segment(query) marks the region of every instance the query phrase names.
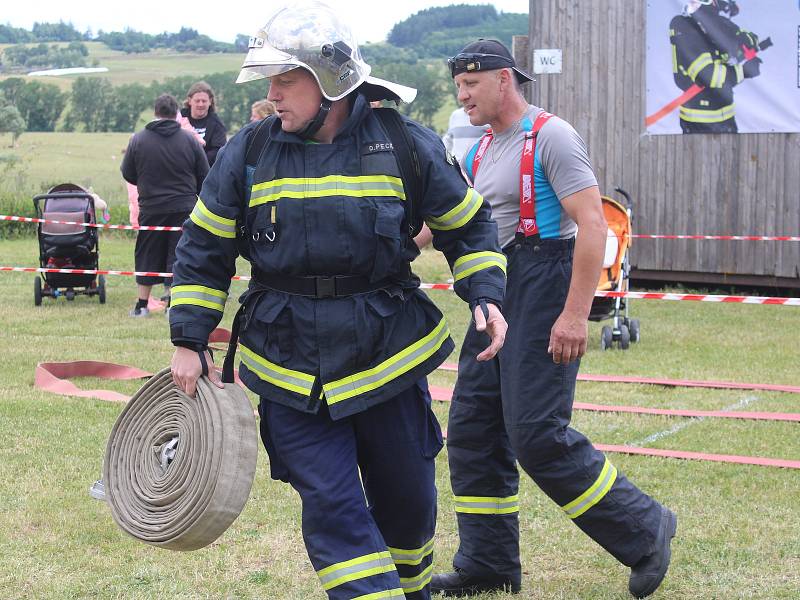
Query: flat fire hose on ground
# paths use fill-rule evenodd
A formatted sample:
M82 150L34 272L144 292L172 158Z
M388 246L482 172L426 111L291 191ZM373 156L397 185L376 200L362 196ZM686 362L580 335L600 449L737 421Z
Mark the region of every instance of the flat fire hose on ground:
M244 391L235 384L226 384L224 389L217 388L204 377L198 379L196 397L191 399L174 385L169 368L154 376L132 397L115 423L108 441L103 467L103 482L105 497L115 521L122 530L143 542L167 549L186 551L202 548L217 539L241 513L251 490L257 462L258 440L253 409Z

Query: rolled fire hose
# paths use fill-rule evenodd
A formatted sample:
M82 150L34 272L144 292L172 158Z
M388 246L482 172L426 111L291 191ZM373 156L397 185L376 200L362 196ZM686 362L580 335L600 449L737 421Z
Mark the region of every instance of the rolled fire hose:
M106 497L114 520L122 530L145 543L168 549L186 551L204 547L219 537L240 514L249 496L255 473L258 446L254 412L245 392L235 384L226 384L224 389L218 388L204 377L198 379L196 398L190 398L174 385L169 368L154 376L132 397L115 423L108 441L103 467L103 479Z

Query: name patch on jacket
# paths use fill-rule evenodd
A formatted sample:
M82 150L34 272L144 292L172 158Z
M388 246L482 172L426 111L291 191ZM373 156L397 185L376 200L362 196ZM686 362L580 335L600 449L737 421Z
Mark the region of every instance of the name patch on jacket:
M382 141L380 142L368 142L363 144L361 154L364 155L372 154L380 152L390 152L394 150L392 142L386 141Z

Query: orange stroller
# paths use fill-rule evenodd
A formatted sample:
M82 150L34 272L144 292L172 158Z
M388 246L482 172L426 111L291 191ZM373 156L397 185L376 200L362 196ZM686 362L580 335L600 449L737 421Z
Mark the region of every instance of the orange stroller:
M604 214L608 224L608 235L602 271L598 285L598 291L629 291L630 267L628 253L631 243L631 222L630 195L618 187L614 189L624 196L628 208L606 195L601 197ZM638 342L640 338L640 320L629 318L627 302L625 298L594 297L589 319L593 321L600 321L611 318L613 322L612 326L602 326L600 345L602 350L611 349L616 341L620 349L628 349L631 342Z

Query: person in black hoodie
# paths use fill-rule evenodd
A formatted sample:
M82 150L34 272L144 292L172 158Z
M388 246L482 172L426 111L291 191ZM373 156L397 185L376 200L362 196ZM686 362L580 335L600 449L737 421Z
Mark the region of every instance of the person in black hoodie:
M169 94L163 94L156 99L154 106L155 119L131 138L121 166L122 178L139 188L139 226L182 226L192 210L209 169L208 159L190 131L183 130L175 119L178 112L177 100ZM135 250L136 271L171 272L181 231L151 231L139 230ZM159 277L137 276L138 302L129 314L135 317L147 316L149 312L147 306L152 286L163 281L166 289L172 281Z
M214 164L218 151L227 142L226 127L216 112L214 92L210 85L204 81L200 81L193 84L188 91L181 114L188 119L195 131L203 140L204 150L210 166Z

